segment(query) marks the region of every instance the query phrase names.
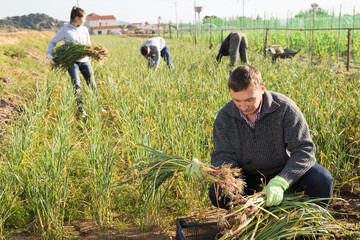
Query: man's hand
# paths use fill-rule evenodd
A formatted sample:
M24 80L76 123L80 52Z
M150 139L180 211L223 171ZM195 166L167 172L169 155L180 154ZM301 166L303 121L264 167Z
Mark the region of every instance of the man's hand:
M285 179L279 176L275 176L275 177L271 179L265 188L266 198L266 206L274 206L278 205L282 202L283 198L284 191L286 191L288 189L289 185Z

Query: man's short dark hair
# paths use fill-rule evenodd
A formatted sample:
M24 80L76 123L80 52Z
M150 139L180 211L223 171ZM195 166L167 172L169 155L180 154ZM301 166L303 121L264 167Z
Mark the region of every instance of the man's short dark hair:
M257 86L261 86L263 83L260 72L256 67L249 65L244 65L237 67L231 74L228 81L228 87L235 92L239 92L240 91L245 90L251 85Z
M141 49L141 53L144 57L145 56L149 53L148 52L149 47L145 45L146 46L142 46Z

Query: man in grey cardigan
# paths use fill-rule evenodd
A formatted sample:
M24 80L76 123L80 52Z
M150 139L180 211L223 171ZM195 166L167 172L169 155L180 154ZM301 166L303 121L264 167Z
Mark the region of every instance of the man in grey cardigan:
M151 68L155 70L158 68L160 61L160 56L166 61L169 68L175 67L174 66L171 60L169 48L167 44L163 38L159 37L154 37L149 39L146 42L141 45L140 50L141 54L147 59L148 63L148 68L151 69Z
M215 121L213 130L214 148L211 158L212 165L218 167L224 164L229 164L235 168L242 168L243 175L246 185L244 193L250 195L259 190L258 188L262 183L266 184L264 191L266 195L266 206L272 206L279 205L283 199L283 194L289 187L303 191L305 195L314 198L330 198L332 194L333 179L329 171L317 163L315 157L315 146L311 138L308 125L302 113L296 104L290 99L282 94L266 90L259 71L255 66L245 65L236 69L231 73L228 84L232 98L219 112ZM214 183L209 190L209 196L213 205L227 209L230 199L221 194L221 188L218 183ZM329 200L324 200L323 204L327 207Z

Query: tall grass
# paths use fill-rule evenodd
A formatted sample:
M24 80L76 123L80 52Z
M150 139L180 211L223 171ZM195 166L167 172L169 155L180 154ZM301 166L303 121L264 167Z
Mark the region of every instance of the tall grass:
M6 231L6 225L9 225L9 220L12 216L18 209L20 204L19 197L21 191L19 187L15 184L16 180L12 174L4 170L4 165L2 165L0 179L0 239L6 239L7 236Z
M110 188L123 180L128 169L144 158L145 152L136 144L144 144L156 149L164 149L169 155L182 156L189 159L198 158L209 163L213 146L212 135L213 123L218 111L231 99L227 87L227 79L233 68L229 67L229 59L225 57L220 65L216 64L217 47L209 49L207 44L194 44L173 39L167 40L175 69L169 70L162 59L158 71L148 71L146 61L139 52L139 47L146 39L111 36L92 36L92 42L106 47L112 55L101 64L93 63L96 81L99 87L99 97L83 82L83 98L89 117L84 121L78 118L73 89L67 73L50 71L39 65L44 76L35 87L33 100L25 105L25 112L16 124L8 126L6 133L7 143L0 155L2 160L3 171L8 172L1 179L14 198L13 203L0 196L10 213L0 216L4 227L28 228L46 237L61 237L67 234L61 227L64 221L76 219L93 219L99 226L108 227L114 223L115 212L121 213L122 218L115 221L130 221L140 225L147 216L142 213L143 202L133 202L141 195L134 185L127 185L116 189ZM331 171L338 185L356 177L353 171L355 161L359 156L359 133L360 113L359 94L360 85L358 72L348 74L336 71L326 65L309 65L290 60L280 61L274 64L263 58L261 53L251 48L249 54L249 62L260 69L268 90L278 91L291 97L299 106L307 119L317 150L316 156L319 162ZM194 205L204 209L209 203L206 195L193 199L194 194L204 187L180 179L171 189L170 198L165 200L164 210L157 221L159 225L166 219L173 219L178 215L187 213ZM100 112L100 105L107 109L106 115Z
M34 224L36 229L45 236L58 236L62 231L68 188L68 178L72 163L71 158L72 145L71 142L72 135L70 128L73 116L68 111L73 109L70 99L74 97L67 90L58 96L59 102L58 109L54 112L52 99L56 93L56 82L49 76L44 83L38 85L38 90L37 97L32 105L28 106L21 122L14 126L8 147L4 155L8 165L9 170L13 173L17 180L17 182L12 181L13 187L20 186L23 192L24 204L29 212L34 218Z
M91 92L88 98L91 108L89 112L91 116L87 122L82 126L84 137L82 140L84 144L83 148L85 159L86 159L85 164L87 171L89 175L87 181L89 181L91 186L90 191L91 196L89 204L91 214L99 225L105 227L111 225L113 216L112 212L113 200L112 201L113 194L113 190L109 188L113 185L112 184L114 159L117 159L117 151L116 149L117 145L112 143L111 134L106 127L106 123L101 115L99 100L94 91Z

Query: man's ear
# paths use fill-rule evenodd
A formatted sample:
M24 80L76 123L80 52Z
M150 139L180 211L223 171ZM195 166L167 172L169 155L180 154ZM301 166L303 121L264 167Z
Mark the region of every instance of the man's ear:
M262 83L261 86L261 90L264 91L265 91L265 83Z

